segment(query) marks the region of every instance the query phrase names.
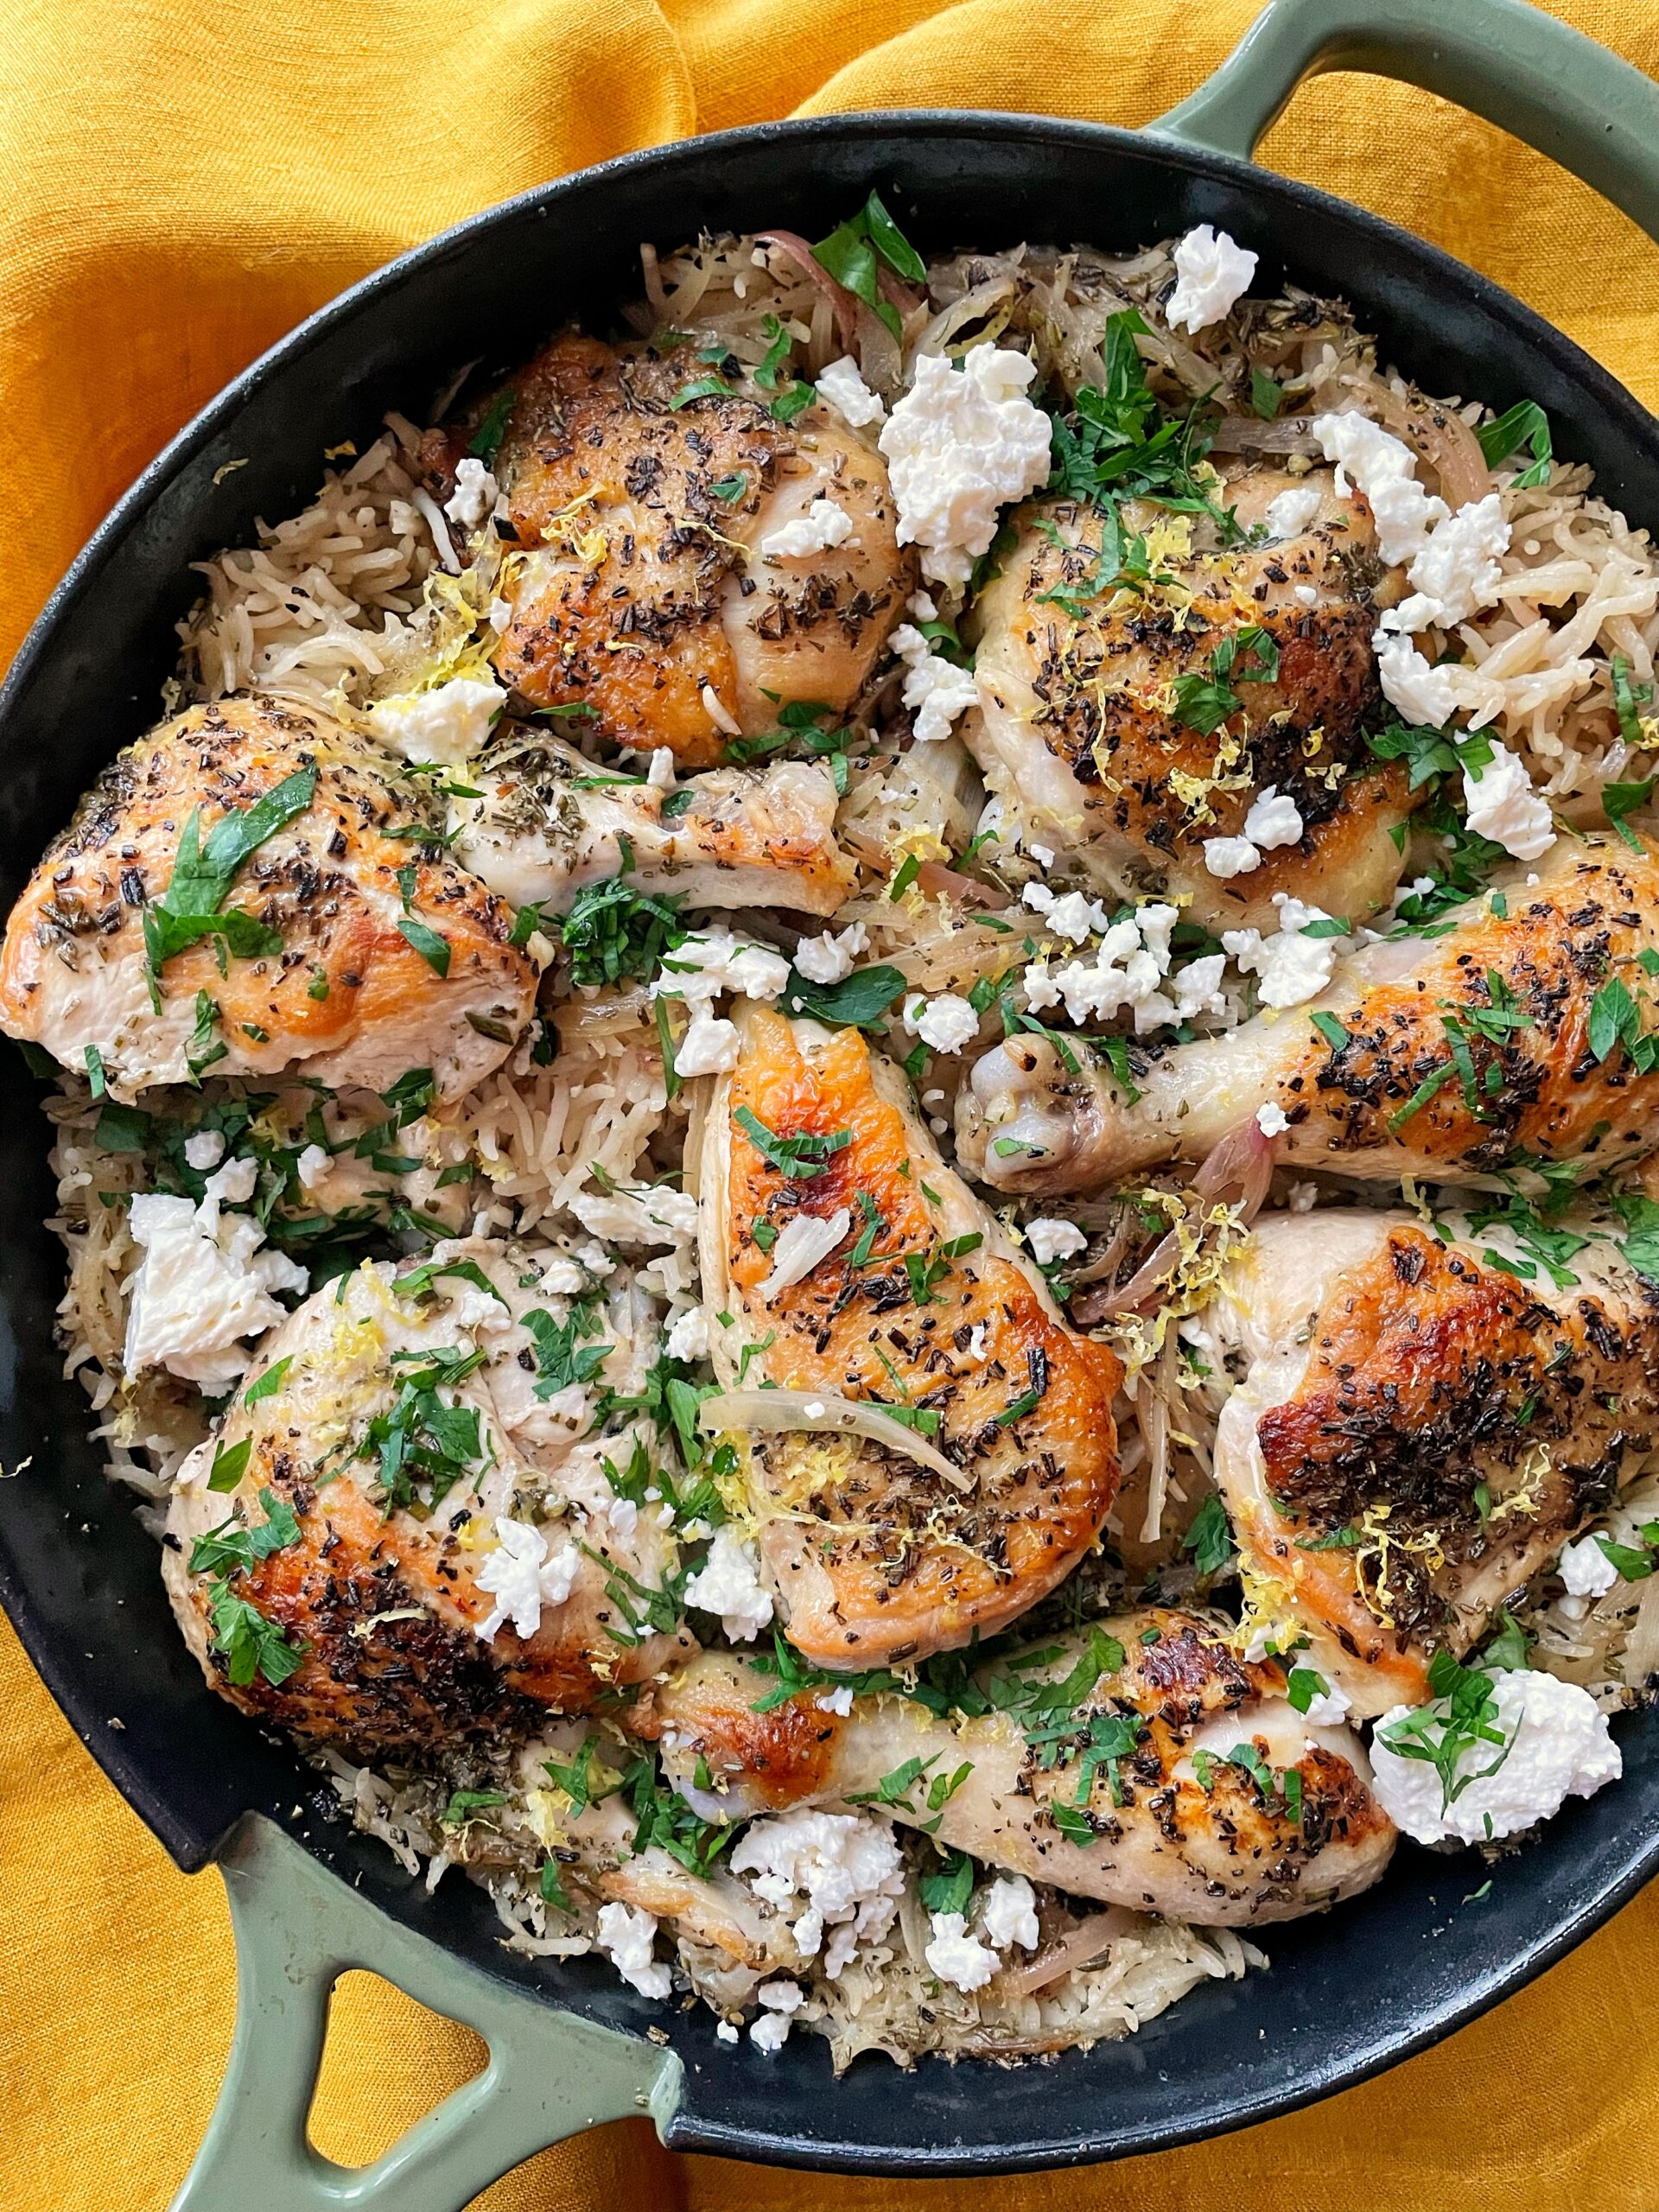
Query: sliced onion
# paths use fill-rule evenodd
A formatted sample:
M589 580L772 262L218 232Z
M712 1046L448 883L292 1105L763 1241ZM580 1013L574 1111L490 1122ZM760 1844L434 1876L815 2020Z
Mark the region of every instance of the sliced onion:
M1366 401L1383 423L1413 447L1436 470L1441 495L1452 511L1485 496L1492 489L1491 474L1474 434L1451 408L1432 408L1427 402L1409 402L1383 385L1364 386Z
M1301 454L1315 460L1322 459L1321 449L1307 428L1306 419L1289 418L1268 423L1250 416L1230 415L1222 417L1211 441L1212 451L1281 455Z
M927 897L943 896L980 911L1000 912L1011 903L1008 893L998 886L983 882L953 870L940 862L922 862L914 880Z
M1135 1931L1137 1917L1126 1908L1115 1906L1089 1916L1021 1967L1004 1969L995 1984L997 1996L1017 1997L1033 1995L1066 1974L1088 1965L1119 1937Z
M796 232L773 229L758 235L757 243L765 247L775 247L785 254L826 297L834 312L838 338L845 352L851 353L855 346L858 325L858 300L827 271L814 256L810 242Z
M1218 1198L1236 1185L1240 1223L1247 1227L1255 1218L1269 1192L1275 1156L1273 1141L1262 1133L1253 1114L1217 1142L1198 1169L1187 1188L1193 1196L1206 1203ZM1073 1319L1089 1325L1137 1307L1163 1287L1166 1275L1180 1249L1179 1232L1172 1228L1128 1282L1116 1291L1103 1291L1089 1300L1075 1301L1071 1309Z
M961 1492L972 1490L976 1478L954 1465L918 1434L871 1404L821 1393L783 1389L772 1390L737 1390L703 1401L698 1413L698 1427L709 1433L741 1429L758 1433L856 1434L929 1469Z

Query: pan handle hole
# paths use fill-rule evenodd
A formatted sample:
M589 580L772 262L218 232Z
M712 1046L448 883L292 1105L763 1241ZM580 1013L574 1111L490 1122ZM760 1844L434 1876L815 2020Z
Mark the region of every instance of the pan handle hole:
M308 2120L308 2139L322 2156L352 2170L370 2164L444 2098L483 2071L489 2060L488 2046L474 2031L427 2007L382 1977L366 1970L352 1969L339 1978L331 1994L327 2038Z

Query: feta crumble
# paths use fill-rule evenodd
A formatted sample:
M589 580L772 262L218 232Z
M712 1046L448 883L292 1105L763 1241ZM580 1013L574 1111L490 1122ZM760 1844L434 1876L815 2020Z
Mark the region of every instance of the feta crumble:
M904 1861L887 1826L866 1815L832 1814L804 1808L751 1822L736 1842L728 1862L734 1872L748 1878L754 1895L788 1918L796 1947L804 1959L817 1956L830 1934L823 1969L829 1979L838 1978L861 1942L878 1940L893 1923L904 1883Z
M1014 1945L1034 1950L1040 1940L1034 1891L1029 1880L1023 1876L998 1877L987 1892L982 1893L979 1906L980 1929L984 1941L1000 1951Z
M1458 690L1447 668L1432 665L1404 634L1377 630L1374 637L1379 680L1383 695L1408 725L1439 728L1448 722L1460 702Z
M1255 1117L1257 1128L1262 1135L1271 1139L1285 1133L1290 1128L1290 1122L1282 1108L1275 1102L1269 1101L1257 1107Z
M1415 632L1429 626L1449 628L1494 603L1501 578L1501 557L1510 543L1510 526L1503 516L1500 495L1495 493L1465 505L1438 524L1411 563L1407 574L1414 593L1381 618L1382 629Z
M943 354L921 357L912 388L897 402L880 438L898 512L898 541L919 544L925 578L950 585L966 584L976 560L989 550L1003 505L1024 498L1046 480L1051 467L1048 416L1025 395L1039 372L1027 355L987 343L971 346L959 368Z
M199 1172L206 1173L217 1167L224 1158L226 1143L222 1134L216 1130L208 1129L196 1132L185 1141L184 1154L187 1164Z
M1086 1249L1087 1236L1075 1224L1055 1217L1041 1217L1027 1224L1023 1232L1028 1247L1039 1265L1048 1266L1058 1259L1072 1255Z
M944 994L929 1001L915 994L906 1001L903 1016L905 1028L936 1052L950 1055L957 1054L977 1036L980 1019L966 999L952 994Z
M736 1066L739 1055L738 1034L734 1023L714 1015L709 1004L696 1005L689 1027L675 1048L676 1072L683 1078L728 1071Z
M1494 745L1492 760L1483 769L1463 768L1463 786L1468 830L1497 842L1515 858L1530 862L1541 857L1557 840L1548 803L1535 790L1523 762L1503 747Z
M852 971L856 957L863 953L869 941L867 925L856 921L838 932L825 931L815 938L803 939L797 947L793 963L798 972L810 982L829 986L842 980Z
M857 365L850 356L843 356L820 371L814 381L818 397L834 408L852 428L858 429L887 419L883 400L867 385Z
M1218 880L1230 880L1240 875L1254 872L1261 864L1261 852L1251 840L1242 836L1206 839L1202 845L1206 872Z
M941 1980L969 1994L987 1985L1001 1964L995 1951L967 1933L965 1916L960 1913L936 1912L931 1916L932 1938L925 1948L925 1961Z
M1312 1727L1336 1727L1346 1722L1351 1712L1351 1702L1340 1686L1331 1682L1324 1690L1313 1692L1302 1718Z
M1112 925L1102 901L1089 899L1080 890L1058 896L1045 884L1033 882L1024 885L1021 894L1023 903L1042 916L1046 927L1074 945L1083 944L1092 935L1103 935Z
M851 1227L851 1210L842 1207L825 1217L802 1211L792 1215L779 1235L772 1249L771 1273L756 1286L757 1295L767 1304L780 1291L804 1280L844 1241Z
M1331 982L1341 939L1331 937L1311 938L1302 934L1311 923L1332 919L1323 910L1278 893L1273 901L1279 910L1279 932L1266 938L1255 929L1223 932L1223 945L1241 969L1259 976L1258 1000L1264 1006L1283 1008L1303 1005L1321 993Z
M1270 539L1283 540L1297 537L1310 526L1322 503L1322 495L1316 486L1298 485L1279 493L1268 503L1264 519Z
M1354 411L1316 416L1309 426L1326 460L1337 463L1336 488L1340 496L1349 496L1352 486L1363 493L1371 508L1381 557L1389 565L1408 564L1424 549L1431 526L1446 518L1449 511L1442 499L1427 493L1415 478L1416 457L1409 447L1368 417Z
M890 641L893 650L907 667L902 694L904 704L914 714L913 735L918 742L940 741L950 736L953 722L964 712L978 704L977 685L972 671L959 667L932 650L921 631L906 623L895 628Z
M806 512L765 536L759 543L762 556L779 560L800 560L840 546L851 536L854 526L850 517L831 499L819 497L811 502Z
M709 1348L708 1321L703 1308L697 1305L677 1317L666 1332L665 1349L669 1357L685 1362L695 1362L707 1357Z
M296 1164L296 1171L302 1186L308 1192L315 1191L326 1180L332 1169L332 1157L327 1148L315 1142L310 1142L302 1151Z
M1175 245L1173 257L1178 281L1166 305L1166 317L1172 329L1182 329L1196 334L1224 318L1252 283L1259 258L1254 251L1240 247L1229 233L1204 224L1187 232Z
M241 1339L258 1336L287 1317L273 1292L308 1288L308 1273L277 1251L260 1249L265 1238L260 1224L249 1215L222 1216L221 1202L243 1203L252 1196L256 1164L232 1160L212 1175L200 1207L185 1197L139 1193L130 1198L127 1224L143 1256L130 1280L123 1366L129 1379L157 1365L216 1395L233 1387L254 1356Z
M815 1705L818 1710L838 1718L849 1718L852 1712L854 1694L850 1685L843 1684L826 1692L820 1692L815 1698Z
M679 996L690 1002L709 1001L725 991L766 1002L777 1000L788 982L789 963L781 954L728 931L715 930L694 933L664 958L662 973L651 983L652 996Z
M772 2012L758 2016L749 2029L749 2039L753 2046L768 2055L775 2054L788 2039L791 2024L790 2018L783 2013Z
M1567 1545L1560 1554L1557 1567L1568 1594L1579 1599L1596 1599L1606 1594L1620 1580L1619 1573L1594 1536L1585 1536Z
M494 683L459 677L427 690L383 700L368 710L367 719L372 735L413 763L457 765L483 748L493 721L506 702L506 693Z
M445 516L466 529L477 528L493 511L499 492L498 481L483 461L471 455L460 460L455 471L455 490L443 509Z
M597 1940L601 1949L609 1957L621 1978L645 1997L661 2000L672 1993L670 1968L652 1959L652 1944L658 1930L658 1920L644 1910L613 1902L601 1906L597 1922Z
M1220 1010L1223 956L1207 956L1170 976L1170 933L1179 916L1174 906L1154 901L1108 926L1089 960L1072 960L1052 974L1046 957L1025 968L1022 984L1029 1007L1039 1012L1064 1001L1071 1020L1077 1024L1109 1019L1126 1007L1133 1008L1137 1035L1206 1010ZM1166 977L1174 996L1162 988Z
M538 1633L543 1606L555 1607L567 1601L581 1567L581 1554L575 1544L565 1538L553 1553L540 1529L504 1516L494 1520L499 1548L486 1555L475 1572L476 1587L496 1600L492 1612L475 1625L478 1637L489 1643L510 1618L515 1633L523 1639Z
M759 1581L757 1554L734 1529L724 1527L717 1530L702 1568L684 1586L685 1604L721 1617L723 1630L733 1642L750 1642L772 1620L773 1599Z
M1262 852L1299 843L1304 833L1304 822L1294 802L1288 794L1282 794L1272 785L1262 791L1253 801L1243 824L1243 835Z
M1450 1708L1445 1699L1423 1707L1395 1707L1377 1721L1371 1750L1375 1793L1384 1809L1403 1832L1423 1844L1453 1839L1468 1844L1497 1840L1554 1815L1569 1796L1588 1796L1622 1773L1622 1760L1605 1718L1584 1688L1541 1671L1516 1670L1492 1676L1496 1722L1508 1749L1480 1740L1462 1752L1454 1772L1459 1793L1446 1805L1440 1777L1428 1761L1402 1757L1389 1744L1390 1731L1416 1711L1445 1719Z

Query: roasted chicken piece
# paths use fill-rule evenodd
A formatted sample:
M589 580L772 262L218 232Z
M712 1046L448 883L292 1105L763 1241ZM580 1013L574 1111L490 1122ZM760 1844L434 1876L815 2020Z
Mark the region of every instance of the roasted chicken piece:
M1217 489L1242 531L1270 530L1269 512L1281 497L1316 503L1293 536L1218 543L1212 524L1136 502L1123 508L1122 530L1146 533L1149 579L1095 588L1107 519L1093 506L1046 501L1020 511L1015 546L976 604L980 726L963 725L1006 822L1018 823L1023 842L1064 856L1052 880L1079 876L1096 890L1177 897L1191 918L1212 928L1270 925L1274 892L1285 892L1362 917L1386 904L1401 874L1402 855L1391 834L1413 809L1403 772L1372 760L1364 739L1382 708L1371 640L1379 599L1389 597L1364 499L1338 498L1327 469L1298 478L1257 468ZM1239 837L1253 801L1268 788L1294 802L1304 828L1298 841L1264 851L1253 871L1223 880L1205 865L1205 840ZM1186 680L1240 702L1220 720L1180 696ZM1234 661L1218 675L1217 652Z
M1310 1640L1307 1663L1338 1684L1362 1716L1427 1697L1427 1662L1440 1645L1462 1654L1482 1638L1498 1607L1611 1500L1659 1436L1659 1288L1630 1268L1608 1224L1575 1217L1542 1234L1449 1217L1444 1243L1411 1215L1340 1210L1262 1219L1204 1313L1199 1350L1227 1395L1219 1417L1214 1468L1240 1547L1252 1618L1283 1649L1300 1633Z
M610 345L567 332L481 411L509 410L493 471L506 493L508 558L500 588L512 615L494 661L499 676L533 707L588 706L608 739L640 748L664 746L693 767L719 761L729 735L775 729L781 708L807 702L841 712L858 694L912 588L912 561L899 550L885 462L824 406L815 404L785 426L765 399L736 387L674 404L690 385L719 381L690 345L660 357L645 344ZM434 443L428 454L442 486L465 451L475 423ZM813 550L792 551L767 542L800 524Z
M256 1376L181 1475L168 1510L165 1580L184 1632L213 1687L245 1709L364 1757L415 1757L588 1706L695 1648L686 1633L654 1629L649 1599L677 1555L655 1515L620 1497L606 1466L627 1469L634 1432L586 1441L594 1404L580 1380L637 1392L656 1346L655 1327L624 1292L610 1302L548 1289L573 1268L565 1257L471 1240L437 1249L430 1267L368 1263L313 1295L266 1339Z
M1111 1405L1122 1373L1114 1354L1067 1328L1039 1275L942 1159L912 1106L906 1080L851 1028L836 1033L753 1007L744 1015L738 1065L714 1086L697 1162L704 1296L715 1371L729 1397L705 1407L705 1418L728 1423L743 1459L762 1552L791 1642L819 1665L851 1669L950 1649L1003 1627L1061 1580L1096 1537L1116 1491L1118 1465ZM847 1402L890 1409L878 1437L836 1430ZM795 1395L799 1415L792 1433L774 1433L779 1401L762 1382Z
M720 769L698 776L674 792L600 768L569 746L515 724L466 770L463 785L484 794L449 801L454 855L492 888L514 903L566 912L582 891L625 869L635 889L680 895L695 906L785 907L826 916L834 913L853 887L856 869L836 842L836 795L831 771L818 763L777 762L765 767Z
M1306 1006L1260 1012L1233 1032L1131 1058L1135 1099L1109 1067L1068 1069L1052 1045L1034 1038L1014 1038L980 1059L957 1101L959 1154L975 1175L1000 1189L1035 1195L1092 1190L1166 1159L1197 1160L1263 1104L1277 1105L1289 1125L1275 1140L1283 1163L1392 1183L1402 1176L1488 1183L1515 1162L1586 1160L1601 1173L1645 1156L1659 1137L1659 1073L1646 1071L1642 1033L1659 1026L1650 962L1659 961L1659 860L1608 836L1561 839L1535 872L1516 867L1495 878L1493 892L1454 911L1446 935L1402 934L1369 944L1338 962L1328 987Z
M843 1803L880 1792L883 1811L986 1863L1087 1897L1207 1925L1253 1926L1296 1916L1367 1888L1387 1866L1395 1832L1372 1796L1366 1751L1351 1729L1310 1725L1287 1700L1281 1667L1239 1661L1218 1624L1161 1608L1116 1617L980 1673L964 1718L892 1692L859 1694L843 1718L810 1688L757 1710L778 1688L778 1679L732 1656L705 1653L649 1694L627 1725L660 1738L665 1772L706 1817L744 1818L809 1802ZM893 1777L910 1767L910 1789L895 1793Z
M504 1059L533 1008L538 966L509 943L513 913L444 854L417 785L401 779L389 758L327 717L255 696L193 708L117 756L38 867L10 917L0 963L0 1025L127 1100L151 1085L195 1082L201 1073L267 1077L297 1069L320 1082L382 1090L413 1065L432 1068L440 1099L464 1095Z

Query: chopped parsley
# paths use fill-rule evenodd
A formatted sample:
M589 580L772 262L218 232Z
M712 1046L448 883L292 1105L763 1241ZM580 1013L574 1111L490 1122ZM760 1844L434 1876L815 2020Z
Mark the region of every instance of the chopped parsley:
M810 1179L825 1172L832 1157L851 1143L851 1129L844 1128L823 1135L804 1132L785 1137L772 1131L747 1106L739 1106L732 1118L766 1162L793 1180Z
M217 936L237 957L268 956L282 950L282 933L238 909L224 910L224 903L242 866L260 846L310 807L315 795L318 772L308 766L285 778L250 807L227 812L214 824L204 844L200 842L199 810L193 810L181 834L171 879L161 897L143 908L145 955L153 984L166 962L206 936Z

